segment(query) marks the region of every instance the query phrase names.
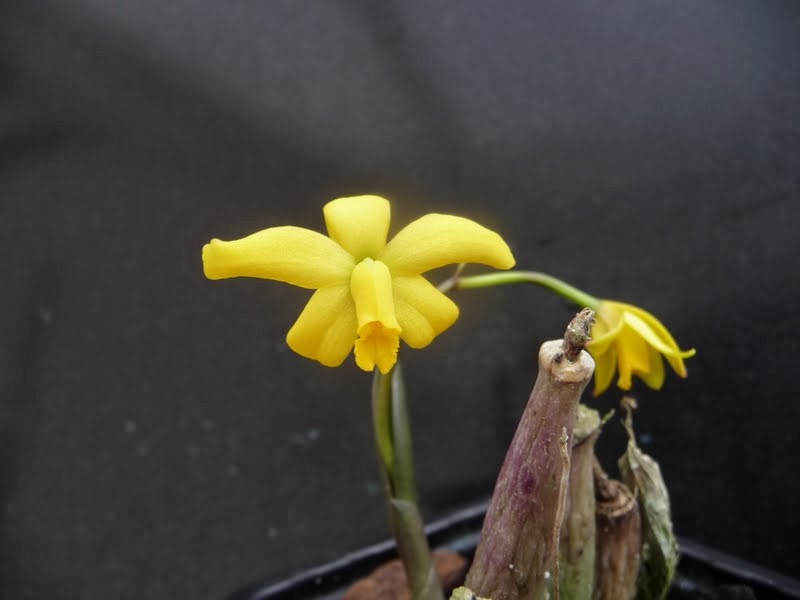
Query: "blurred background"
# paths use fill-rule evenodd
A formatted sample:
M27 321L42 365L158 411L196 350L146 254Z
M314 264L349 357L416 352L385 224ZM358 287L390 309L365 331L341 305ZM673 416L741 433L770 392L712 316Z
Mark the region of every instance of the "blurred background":
M206 281L199 250L212 237L232 239L272 225L292 224L323 230L322 205L334 197L376 192L393 200L393 230L426 212L453 212L477 220L504 235L522 268L545 270L599 296L631 301L659 315L683 347L697 347L685 382L670 373L661 393L635 387L642 447L659 460L671 492L677 533L790 575L800 573L798 396L800 201L800 5L791 1L617 2L342 1L328 2L5 0L0 7L0 584L4 599L219 598L252 579L284 576L389 536L374 458L368 398L370 378L349 361L330 370L289 352L283 337L309 297L308 291L259 280ZM462 316L456 325L425 351L404 351L424 515L432 519L488 494L532 385L540 342L561 336L575 308L540 289L517 287L457 293ZM612 421L600 445L609 467L624 448L621 430ZM588 402L604 411L617 405L618 391Z

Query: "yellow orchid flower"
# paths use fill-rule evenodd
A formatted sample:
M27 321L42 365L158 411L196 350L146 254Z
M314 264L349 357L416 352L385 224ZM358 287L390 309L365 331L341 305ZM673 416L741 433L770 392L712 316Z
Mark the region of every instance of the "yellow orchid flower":
M633 375L640 377L648 387L658 390L662 387L665 376L662 354L680 377L687 377L687 371L683 361L696 353L694 349L682 351L665 326L650 313L638 307L616 301L600 300L596 310L595 323L592 329L592 339L587 346L596 363L594 396L599 395L609 387L615 371L619 369L618 387L624 390L631 389Z
M203 247L202 255L205 274L210 280L244 276L275 280L316 291L287 335L287 344L296 353L331 367L340 365L354 348L356 364L363 370L371 371L376 367L386 375L396 362L400 338L412 348L423 348L454 323L459 313L457 306L421 275L427 271L449 264L471 262L508 270L516 263L508 246L499 235L470 220L452 215L428 214L414 221L400 231L387 243L390 220L390 202L376 195L335 199L323 207L328 236L308 229L289 226L269 228L235 241L212 240Z

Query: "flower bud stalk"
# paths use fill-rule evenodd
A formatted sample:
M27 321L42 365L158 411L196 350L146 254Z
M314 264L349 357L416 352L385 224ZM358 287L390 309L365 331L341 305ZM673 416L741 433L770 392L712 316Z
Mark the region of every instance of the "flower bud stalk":
M413 465L410 427L405 397L405 392L401 369L398 363L386 374L375 368L372 394L374 431L381 475L388 505L390 523L406 573L410 593L413 600L444 600L442 586L436 571L424 531L423 523L417 504L417 496Z

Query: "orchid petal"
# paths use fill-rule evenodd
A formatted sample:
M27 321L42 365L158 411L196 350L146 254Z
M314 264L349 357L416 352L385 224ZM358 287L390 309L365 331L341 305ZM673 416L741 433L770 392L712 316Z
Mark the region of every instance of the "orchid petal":
M381 197L369 195L336 199L325 205L323 211L329 236L354 257L357 263L364 258L377 256L381 249L385 246L390 222L390 206L389 201Z
M613 305L606 303L596 314L595 322L591 329L591 338L587 345L594 356L603 354L615 341L625 324L624 318L622 313L614 309Z
M402 329L401 338L411 347L417 349L422 348L430 344L434 338L451 326L456 320L459 314L459 310L455 303L424 278L418 275L393 277L393 290L397 320Z
M355 342L355 356L357 365L364 370L371 371L377 365L381 372L387 374L396 361L401 328L396 319L392 285L392 277L386 265L381 262L366 258L353 269L350 284L350 290L355 306L358 338Z
M339 366L351 352L357 335L357 326L355 309L348 284L323 287L314 293L301 314L288 333L286 339L288 345L295 352L305 357L318 361L324 365L332 367Z
M695 350L681 351L668 332L669 340L673 343L669 344L662 339L651 327L654 322L658 324L663 331L667 331L656 319L647 313L644 313L651 317L646 321L640 315L633 312L625 312L624 318L627 324L641 336L649 345L657 350L665 356L669 361L676 373L683 377L686 377L686 370L682 359L691 357L695 354Z
M617 382L617 386L624 391L630 391L632 384L631 351L624 346L620 345L617 348L618 357L617 362L619 376Z
M360 330L359 338L355 340L355 358L357 366L363 370L369 372L373 371L377 367L383 375L388 374L397 361L397 355L399 348L399 336L376 322L368 325Z
M509 247L498 234L468 219L456 216L431 213L424 216L406 226L390 241L377 257L388 266L394 275L406 275L419 274L445 265L465 262L485 264L500 269L508 269L514 266L515 261Z
M664 362L659 352L650 347L649 352L649 368L644 372L637 373L647 386L655 390L659 390L663 385L665 378Z
M595 368L594 375L595 377L594 396L598 396L604 392L610 385L617 368L617 354L616 349L612 345L609 349L599 353L595 352L594 348L590 346L589 350L595 361Z
M648 344L647 340L642 337L632 328L626 327L618 338L618 347L623 347L629 356L628 361L633 374L638 375L649 372L651 367L650 354L655 350Z
M648 312L638 307L625 304L621 304L628 313L637 316L649 327L652 332L662 343L662 348L658 348L666 358L676 373L682 377L687 377L687 371L682 359L691 358L697 352L693 349L685 351L681 351L676 341L663 324L654 316ZM664 351L663 347L667 347L668 351Z
M286 226L266 229L236 241L225 241L214 239L203 247L202 255L205 275L210 279L220 279L234 277L253 277L284 282L300 287L313 289L347 281L355 263L352 257L337 243L320 233L299 227Z

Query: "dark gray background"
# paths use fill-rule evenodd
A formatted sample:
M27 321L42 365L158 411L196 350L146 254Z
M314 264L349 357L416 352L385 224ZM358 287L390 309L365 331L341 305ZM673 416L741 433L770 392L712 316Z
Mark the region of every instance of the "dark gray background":
M797 483L798 254L800 239L800 5L790 1L620 2L367 2L7 0L0 5L0 486L3 502L1 587L6 598L217 598L255 577L282 576L387 536L374 462L368 401L369 377L349 362L334 371L293 355L282 341L309 292L258 280L205 281L199 251L210 237L234 238L279 223L322 229L321 205L337 196L378 192L392 199L396 226L429 211L456 212L493 227L508 239L521 267L551 271L598 295L629 300L661 316L684 346L697 347L686 382L670 374L662 393L640 390L638 424L646 449L659 459L671 489L678 533L790 574L800 573L800 490ZM404 352L424 509L429 518L488 493L532 383L538 344L561 334L573 308L541 290L518 288L458 293L462 319L427 350ZM602 451L611 459L622 449L616 427L610 426ZM613 392L593 403L605 410L617 401Z

